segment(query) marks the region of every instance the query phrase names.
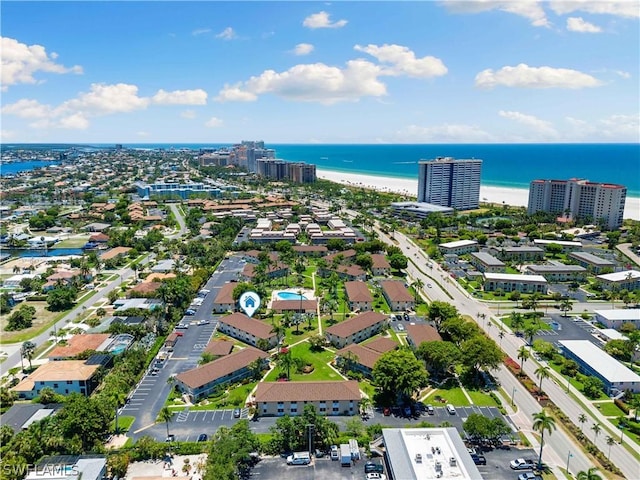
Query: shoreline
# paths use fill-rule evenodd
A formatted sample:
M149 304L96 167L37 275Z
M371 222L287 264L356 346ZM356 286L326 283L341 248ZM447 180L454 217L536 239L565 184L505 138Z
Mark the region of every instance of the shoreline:
M351 173L321 169L317 169L317 177L337 183L355 187L365 188L390 193L398 193L417 198L418 179L403 178ZM520 188L488 186L480 185L480 201L484 203L503 204L514 206L527 206L528 200L528 188ZM624 219L640 220L640 197L631 197L626 197Z

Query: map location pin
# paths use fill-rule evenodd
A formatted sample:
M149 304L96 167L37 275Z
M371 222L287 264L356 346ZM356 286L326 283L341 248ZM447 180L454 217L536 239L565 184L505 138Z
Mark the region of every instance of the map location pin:
M255 292L249 291L242 294L239 300L239 305L241 310L243 310L248 317L252 317L255 312L257 311L260 306L261 302L260 297Z

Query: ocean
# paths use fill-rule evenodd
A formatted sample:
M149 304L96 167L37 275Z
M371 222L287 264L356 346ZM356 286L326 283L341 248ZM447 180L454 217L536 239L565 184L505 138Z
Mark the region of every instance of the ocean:
M627 186L629 197L640 197L640 145L636 144L432 144L426 145L402 144L274 144L265 143L265 147L276 149L276 157L289 161L300 161L316 164L319 169L381 176L417 179L419 160L439 157L470 158L482 159L482 185L487 186L527 189L531 180L539 178L567 179L572 178L585 178L595 182L617 183ZM186 148L195 149L228 146L233 144L123 144L127 148L153 149L160 148ZM1 148L29 148L29 145L9 145ZM113 148L114 144L94 145L90 147L109 147Z

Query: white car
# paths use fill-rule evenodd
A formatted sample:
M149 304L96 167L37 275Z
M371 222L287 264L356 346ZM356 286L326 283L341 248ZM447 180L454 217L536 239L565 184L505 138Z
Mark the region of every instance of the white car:
M383 474L375 472L371 472L366 474L366 480L386 480L386 476Z
M519 459L512 460L510 463L510 468L514 470L518 470L533 469L535 466L535 462L531 460L527 460L523 458L517 458Z

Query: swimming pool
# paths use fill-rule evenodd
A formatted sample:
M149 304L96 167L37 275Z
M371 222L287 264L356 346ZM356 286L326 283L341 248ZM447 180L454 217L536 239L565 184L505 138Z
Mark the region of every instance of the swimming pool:
M307 298L303 295L291 292L282 291L277 293L277 297L282 300L307 300Z

